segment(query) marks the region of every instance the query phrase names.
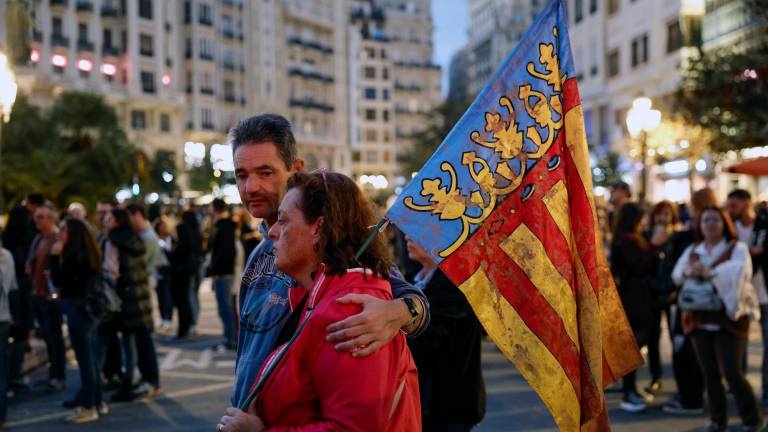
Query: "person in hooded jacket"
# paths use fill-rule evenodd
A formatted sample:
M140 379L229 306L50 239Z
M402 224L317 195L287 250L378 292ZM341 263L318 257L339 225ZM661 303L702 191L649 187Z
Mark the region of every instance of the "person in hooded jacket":
M123 209L117 208L112 210L108 227L109 233L104 248L104 275L108 282L112 283L121 301L121 308L118 318L122 335L125 371L121 388L112 398L113 402L129 401L136 398L133 387L133 372L137 359L143 380L150 385L149 396L156 396L160 391L159 374L155 347L152 338L153 324L151 294L148 282L149 274L144 256L146 249L143 240L131 229L128 213Z

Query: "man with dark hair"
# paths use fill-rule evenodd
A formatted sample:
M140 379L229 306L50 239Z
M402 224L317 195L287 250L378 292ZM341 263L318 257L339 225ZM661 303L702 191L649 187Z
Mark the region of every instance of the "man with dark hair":
M27 209L29 211L30 215L34 215L37 208L45 204L45 200L44 196L40 193L31 193L27 194L23 204Z
M228 207L224 200L220 198L215 198L212 203L211 207L213 219L213 232L209 243L210 263L207 269L207 275L212 278L213 284L218 306L218 313L223 325L224 335L224 342L215 346L216 350L220 352L226 349L232 350L236 349L234 314L232 310L232 282L235 264L236 246L235 224L232 220Z
M609 201L610 207L608 210L608 221L612 231L615 218L622 206L631 200L632 195L630 187L627 183L619 179L610 186L610 196Z
M753 206L751 194L747 190L741 189L735 189L728 194L726 204L727 210L733 221L740 241L744 242L749 247L753 270L752 283L757 293L761 312L760 322L762 330L763 346L762 375L762 387L763 393L762 402L764 406L768 406L768 292L765 278L768 256L765 250L768 245L768 221L758 216Z
M266 114L244 120L230 131L230 140L233 148L236 180L243 204L252 216L264 219L260 229L264 239L250 255L243 273L240 291L240 317L234 388L231 399L232 407L228 409L220 427L226 426L227 430L249 430L258 419L237 409L245 400L268 354L276 348L285 336L289 337L296 330L288 322L290 313L288 290L296 283L276 268L273 242L268 238L267 231L277 220L278 207L286 191L289 177L303 168L305 162L297 157L296 143L289 122L280 115ZM328 342L337 342L336 349L352 351L352 356L365 356L371 354L390 341L400 329L412 335L420 333L428 322L428 304L422 292L404 282L398 272L398 277L391 278L394 300L384 301L365 295L349 294L336 300L343 304L360 304L361 312L329 326Z

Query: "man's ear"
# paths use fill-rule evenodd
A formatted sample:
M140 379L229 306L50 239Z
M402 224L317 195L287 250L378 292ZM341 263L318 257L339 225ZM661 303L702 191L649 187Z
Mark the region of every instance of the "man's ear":
M303 170L305 162L303 159L298 158L293 162L292 171L293 172L300 172Z

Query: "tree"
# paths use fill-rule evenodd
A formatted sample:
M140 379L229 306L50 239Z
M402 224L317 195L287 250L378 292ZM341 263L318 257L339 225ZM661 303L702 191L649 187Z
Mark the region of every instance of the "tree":
M21 96L14 107L9 124L4 128L3 145L3 174L2 191L8 203L16 202L28 192L39 191L59 206L63 206L74 200L81 201L88 205L94 205L103 196L113 196L117 188L130 182L133 171L134 150L119 125L116 113L100 96L75 92L63 92L47 112L30 104L26 98Z
M425 123L428 125L423 129L411 136L412 145L409 149L398 157L403 175L410 179L412 172L418 172L436 150L470 105L471 101L465 101L461 104L454 101L446 101L437 107L427 115Z
M176 182L177 178L177 172L175 160L175 152L167 150L158 150L153 158L150 162L150 166L147 171L146 186L147 189L171 196L178 192L178 187ZM172 176L168 182L167 177L169 174Z
M765 27L749 34L749 38L740 44L706 51L699 50L689 61L683 72L683 80L677 99L682 114L688 123L701 126L708 131L707 145L715 152L723 152L757 146L768 145L768 100L765 96L768 92L768 34ZM746 0L747 10L756 22L765 24L768 20L768 0Z

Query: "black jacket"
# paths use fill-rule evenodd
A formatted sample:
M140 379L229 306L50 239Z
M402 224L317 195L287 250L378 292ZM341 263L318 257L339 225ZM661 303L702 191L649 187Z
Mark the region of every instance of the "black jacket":
M465 297L459 290L438 268L424 290L430 305L431 321L424 333L407 341L418 369L422 413L423 430L428 431L437 425L448 423L477 424L483 419L486 407L486 396L481 367L481 346L482 328Z
M171 255L171 265L174 272L179 273L191 273L197 271L200 264L202 252L202 238L199 232L188 224L183 222L177 225L177 241Z
M118 249L119 269L119 276L116 282L116 290L122 301L119 317L122 329L132 330L144 326L151 330L153 325L151 295L148 283L149 279L149 274L144 256L146 252L145 244L141 238L130 229L117 229L109 233L109 241Z
M235 244L236 239L235 232L235 223L229 218L219 220L215 223L214 230L210 244L211 261L206 273L210 276L218 276L233 275L234 271L236 249Z
M654 257L653 250L639 233L622 233L613 239L611 247L611 270L616 283L617 289L628 319L639 345L644 345L647 340L649 330L653 323L654 300L650 286L651 276L654 271Z
M65 250L61 257L52 255L49 258L49 267L53 284L60 290L60 294L62 298L67 298L82 299L86 297L86 292L89 280L97 275L99 270L93 269L88 257L87 251L83 250L79 251L73 251L69 253Z

